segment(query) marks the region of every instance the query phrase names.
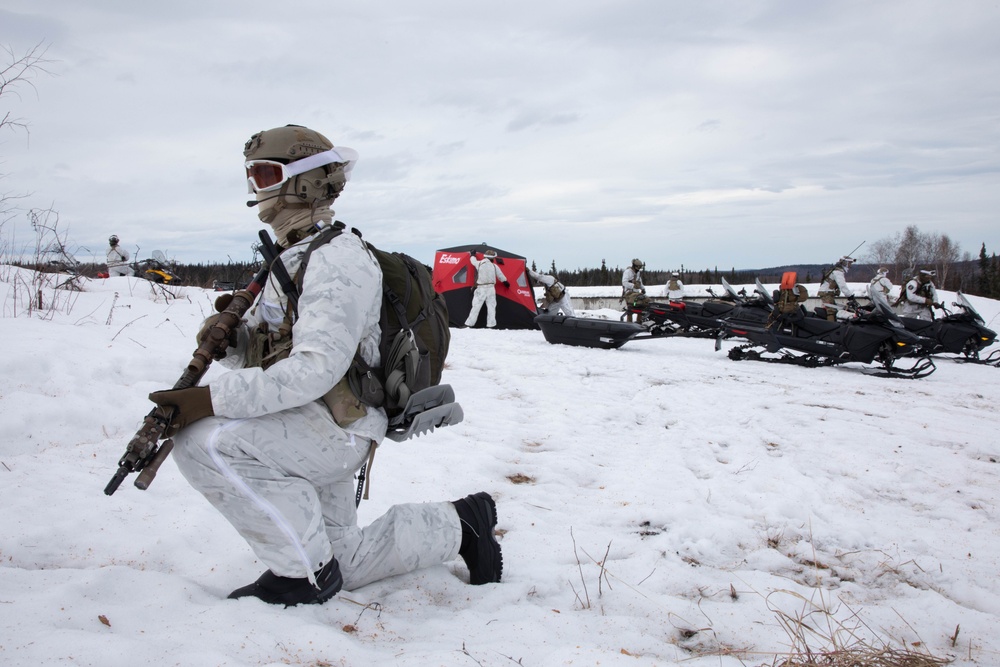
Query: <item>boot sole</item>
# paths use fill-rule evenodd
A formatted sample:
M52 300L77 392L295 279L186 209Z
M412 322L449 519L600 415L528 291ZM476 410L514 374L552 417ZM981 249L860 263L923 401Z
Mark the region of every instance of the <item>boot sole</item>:
M488 493L481 492L468 497L469 504L480 526L486 525L487 529L479 537L477 541L477 558L475 570L470 570L470 584L477 585L500 582L503 564L501 548L495 537L495 528L497 520L495 503Z

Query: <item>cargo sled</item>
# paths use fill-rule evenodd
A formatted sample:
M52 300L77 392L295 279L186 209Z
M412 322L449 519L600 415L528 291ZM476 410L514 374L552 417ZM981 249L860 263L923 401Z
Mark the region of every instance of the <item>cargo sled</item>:
M646 332L646 327L633 323L592 318L572 317L556 314L545 313L535 316L534 321L541 329L545 338L549 343L609 349L618 348L639 334Z

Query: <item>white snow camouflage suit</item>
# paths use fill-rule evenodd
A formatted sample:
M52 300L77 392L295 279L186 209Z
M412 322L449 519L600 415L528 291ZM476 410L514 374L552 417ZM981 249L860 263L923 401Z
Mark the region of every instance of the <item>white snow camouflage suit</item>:
M499 267L485 257L478 259L473 255L470 260L476 271L476 287L474 293L469 315L465 322L465 326L474 327L485 303L487 314L486 328L493 328L497 326L496 313L496 291L495 287L497 281L504 282L507 278Z
M321 398L344 376L358 347L368 364L377 365L381 298L381 270L358 236L349 229L312 253L304 277L290 355L265 369L244 366L249 331L265 320L274 330L284 317L286 297L272 276L238 334L238 343L220 363L233 369L208 383L215 415L186 426L175 438L174 457L183 476L217 508L249 544L259 559L277 576L308 577L336 556L347 590L398 574L456 559L462 534L457 512L451 502L397 505L363 530L357 524L354 474L368 458L369 449L383 438L388 423L383 410L368 408L368 414L342 430ZM280 259L294 278L311 236L283 252Z

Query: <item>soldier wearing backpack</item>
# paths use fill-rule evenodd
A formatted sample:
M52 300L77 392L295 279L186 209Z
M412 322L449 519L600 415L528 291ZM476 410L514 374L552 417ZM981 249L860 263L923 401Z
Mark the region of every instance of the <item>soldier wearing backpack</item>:
M842 256L837 262L821 279L818 294L822 303L826 305L827 319L831 321L836 321L837 309L833 307L837 296L845 296L850 300L854 300L854 294L846 281L846 274L851 266L855 261L854 257Z
M575 317L575 311L570 302L570 298L565 286L552 275L539 273L528 268L528 274L533 281L543 287L543 297L539 302L538 307L540 312L547 312L555 314L561 314L571 317Z
M684 285L679 272L672 272L671 276L667 284L667 296L670 301L683 301L685 293L684 290Z
M870 282L869 287L869 292L876 291L881 292L884 297L885 295L887 302L894 285L888 277L888 268L885 266L880 266L875 275Z
M934 317L932 308L944 308L939 301L937 291L932 279L936 276L936 271L932 269L922 269L904 285L896 304L901 305L900 315L906 317L930 320Z
M230 334L230 346L221 362L231 370L203 386L154 392L151 401L175 409L171 428L175 460L183 476L217 508L269 569L254 582L233 591L229 598L254 597L275 605L321 604L343 588L350 590L384 578L447 562L461 555L469 569L473 585L500 581L502 563L495 536L496 506L488 493L478 493L454 502L399 504L365 528L358 527L353 477L387 433L386 410L360 402L346 378L359 357L372 368L379 367L383 274L369 246L349 228L312 248L311 241L332 225L332 204L343 189L358 155L353 150L334 146L326 137L308 128L292 125L255 133L245 146L247 179L260 219L274 230L281 252L271 266L270 278L241 326ZM277 277L279 266L296 279L300 291L288 290Z
M634 258L629 266L623 271L622 284L623 291L621 299L625 302L626 321L633 322L633 309L644 309L650 301L646 295L646 289L643 283L641 273L645 265L640 259ZM638 317L639 323L642 323L643 317L640 313Z

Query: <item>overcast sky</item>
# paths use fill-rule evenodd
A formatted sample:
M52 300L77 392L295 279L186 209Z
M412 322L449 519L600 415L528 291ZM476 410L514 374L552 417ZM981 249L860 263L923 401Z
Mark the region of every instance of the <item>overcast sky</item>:
M143 256L158 248L182 262L248 260L261 224L247 202L242 147L253 132L290 123L306 125L361 153L352 180L334 207L338 217L358 227L377 245L432 261L434 249L484 241L535 260L540 268L622 266L638 256L651 268L758 268L796 262L823 263L915 224L924 232L946 233L967 252L1000 250L1000 2L854 1L681 2L668 0L446 1L148 2L128 0L5 0L0 8L0 44L20 55L38 43L46 44L49 75L39 74L18 96L4 92L0 111L30 122L30 132L0 134L0 194L29 194L18 206L54 208L80 259L103 255L111 232ZM3 229L20 244L31 239L23 209Z

